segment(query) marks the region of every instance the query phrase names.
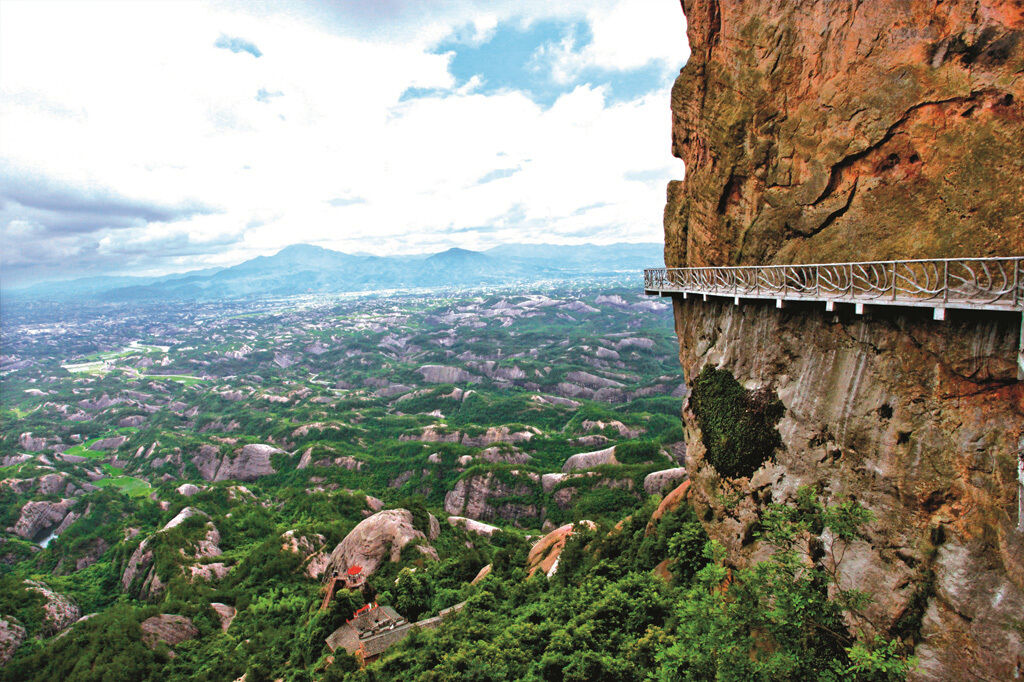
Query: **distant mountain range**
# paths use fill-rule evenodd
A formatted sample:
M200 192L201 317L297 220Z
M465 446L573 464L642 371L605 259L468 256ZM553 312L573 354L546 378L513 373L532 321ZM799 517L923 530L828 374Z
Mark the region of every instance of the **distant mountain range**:
M620 243L603 246L588 245L507 244L481 252L455 248L434 254L384 257L368 255L352 255L306 244L291 245L272 256L261 256L231 267L200 270L159 277L106 276L37 284L26 288L3 291L5 299L12 300L48 299L53 300L85 299L102 302L177 300L209 300L267 295L278 296L391 289L497 284L635 272L638 278L643 268L661 264L663 246L658 243Z

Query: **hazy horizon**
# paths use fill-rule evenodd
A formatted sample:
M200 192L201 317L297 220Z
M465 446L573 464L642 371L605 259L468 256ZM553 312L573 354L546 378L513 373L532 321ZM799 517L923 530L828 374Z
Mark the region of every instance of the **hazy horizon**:
M129 274L109 273L76 274L65 277L56 276L23 281L13 285L7 284L0 276L0 288L8 292L17 292L40 286L91 280L107 277L134 277L142 279L171 277L210 270L222 270L241 265L261 257L269 258L296 247L328 248L304 243L295 243L261 254L255 254L237 261L215 266L203 267L195 267L183 266L176 270ZM484 253L505 247L524 246L542 247L547 246L561 247L565 246L584 247L607 247L623 245L661 247L661 242L616 242L608 244L594 244L588 241L576 244L566 244L539 242L533 243L512 242L494 245L480 250L454 246L438 251L382 254L363 251L359 252L345 252L327 249L336 253L361 258L426 258L454 250L463 250L475 253Z

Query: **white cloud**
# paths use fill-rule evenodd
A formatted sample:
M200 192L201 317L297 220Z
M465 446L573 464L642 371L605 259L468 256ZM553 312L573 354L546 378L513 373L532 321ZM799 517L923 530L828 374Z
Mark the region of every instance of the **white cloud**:
M609 5L597 4L588 8L585 18L592 34L591 41L581 47L581 36L569 34L558 43L542 47L536 56L538 65L550 68L552 77L558 82L565 83L573 82L587 67L621 71L635 69L656 63L668 73L679 68L689 57L685 19L679 7L663 0L630 0Z
M633 68L656 58L679 67L685 43L681 12L670 3L628 0L552 10L544 4L503 3L488 13L439 15L411 40L405 28L395 38L350 36L281 14L269 18L245 11L246 6L190 3L41 3L7 0L0 7L0 151L7 172L44 176L65 186L160 206L197 205L211 210L169 221L112 231L99 220L87 238L58 235L60 257L98 258L127 251L151 256L118 261L146 272L233 262L302 241L350 251L408 252L455 244L477 249L501 241L570 241L659 240L665 180L682 170L669 156L668 88L631 102L609 103L603 88L581 85L544 110L519 90L481 95L479 78L457 89L448 68L450 56L430 53L431 42L460 26L473 26L466 40L485 40L500 22L528 17L528 11L585 12L595 39L585 49L558 53L567 79L583 67ZM24 214L2 224L4 241L34 233ZM225 34L255 46L262 56L215 47ZM409 87L442 89L447 95L398 102ZM478 184L489 172L519 167L515 174ZM171 242L189 246L166 257L154 249Z

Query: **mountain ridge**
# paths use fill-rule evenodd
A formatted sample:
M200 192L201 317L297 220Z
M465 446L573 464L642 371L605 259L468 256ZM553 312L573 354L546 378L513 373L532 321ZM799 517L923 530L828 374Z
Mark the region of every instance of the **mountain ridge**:
M154 277L102 276L36 284L25 288L4 290L4 298L14 300L86 298L102 302L121 302L141 300L203 300L239 298L256 295L287 295L349 292L376 289L396 289L510 283L635 271L660 263L663 246L659 243L618 243L607 245L506 244L479 251L455 247L435 253L389 256L355 255L308 244L292 244L269 256L259 256L231 266L205 269Z

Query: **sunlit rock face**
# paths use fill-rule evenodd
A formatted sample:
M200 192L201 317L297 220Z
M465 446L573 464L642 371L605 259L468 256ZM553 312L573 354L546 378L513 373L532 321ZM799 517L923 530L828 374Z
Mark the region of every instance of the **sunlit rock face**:
M764 3L684 1L692 56L672 88L672 149L687 165L686 181L670 183L665 213L667 266L819 262L1024 254L1024 79L1016 76L1024 67L1024 6L1014 2ZM769 387L786 408L778 427L784 448L750 478L723 481L705 463L698 418L684 408L689 446L685 462L692 481L690 496L710 535L730 549L730 560L740 566L760 554L752 529L761 505L791 500L800 484L820 485L828 499L855 498L875 512L867 542L850 547L839 567L841 585L870 591L876 599L868 614L878 630L908 636L921 660L913 680L1013 679L1024 656L1021 633L1012 626L1024 603L1024 535L1018 532L1017 454L1024 425L1024 388L1015 378L1020 315L952 312L944 323L931 320L930 312L899 309L825 312L822 305L800 304L778 310L771 304L675 300L682 367L689 381L707 364L725 368L747 389Z
M686 163L687 181L670 185L665 215L667 265L821 262L893 258L1008 255L1024 252L1024 192L1020 191L1024 132L1024 83L1017 75L1024 66L1024 8L1013 0L868 2L844 5L820 0L781 3L684 1L692 54L672 91L672 151Z

